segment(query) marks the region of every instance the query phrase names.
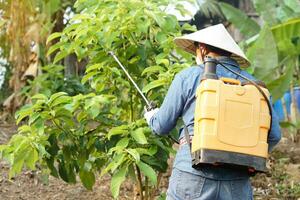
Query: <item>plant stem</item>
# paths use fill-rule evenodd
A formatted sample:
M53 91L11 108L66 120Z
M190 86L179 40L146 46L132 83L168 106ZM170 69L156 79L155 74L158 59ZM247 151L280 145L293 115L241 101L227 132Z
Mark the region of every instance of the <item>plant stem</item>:
M159 172L157 176L157 183L155 187L154 186L151 192L150 191L149 198L150 200L154 199L155 193L159 188L163 173L161 172Z
M57 128L58 128L65 133L68 134L68 130L67 132L65 129L55 122L55 119L51 119L51 120Z
M129 34L136 46L140 46L139 45L134 36L131 31L130 33L129 31Z
M133 121L134 116L133 113L134 112L133 109L133 102L132 95L130 95L130 123L134 122ZM130 94L132 94L132 89L130 89Z
M148 177L145 177L145 200L149 200L149 188L148 181Z
M141 173L137 165L135 165L137 175L138 187L140 196L140 200L144 200L143 195L143 191L142 178Z
M180 63L180 59L172 53L169 54L172 56L175 60L176 58L176 61Z
M295 67L297 74L297 79L300 87L299 79L300 81L300 77L299 64L299 58L298 56L295 60Z

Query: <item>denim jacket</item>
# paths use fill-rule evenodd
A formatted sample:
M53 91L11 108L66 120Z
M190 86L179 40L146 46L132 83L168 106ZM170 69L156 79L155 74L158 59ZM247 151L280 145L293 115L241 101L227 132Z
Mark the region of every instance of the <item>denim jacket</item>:
M187 127L190 135L193 135L195 105L196 99L195 94L203 73L204 71L204 65L193 66L183 70L176 75L158 112L150 119L150 126L153 132L159 135L166 135L176 126L177 120L181 117L184 123ZM209 167L198 170L192 168L190 149L188 145L182 145L180 149L177 152L173 167L174 167L180 170L195 174L198 174L207 178L211 178L219 180L233 180L249 176L245 171L236 170L219 167ZM274 112L272 112L272 124L268 139L269 151L271 151L276 144L281 140L281 133L278 118ZM231 69L243 75L252 80L256 79L245 71L241 69L236 61L228 57L219 57L218 60ZM243 82L245 80L229 71L217 64L217 73L218 77L227 77L237 79ZM179 132L179 140L184 136L184 131L182 127Z

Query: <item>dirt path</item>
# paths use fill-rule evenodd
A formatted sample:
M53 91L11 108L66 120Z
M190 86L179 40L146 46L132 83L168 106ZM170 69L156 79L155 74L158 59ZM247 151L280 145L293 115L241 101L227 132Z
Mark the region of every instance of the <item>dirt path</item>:
M97 179L93 191L88 191L79 183L72 185L67 184L60 180L50 176L48 184L43 184L39 172L35 172L25 171L12 180L8 180L8 173L9 167L4 161L0 161L0 199L7 200L76 200L111 200L112 198L110 192L110 177L106 176L101 179ZM300 142L296 143L287 138L283 138L280 144L272 154L270 160L270 171L266 174L260 174L252 178L252 184L254 188L255 199L259 200L276 199L283 199L300 200ZM133 186L130 181L126 181L122 186L120 193L120 200L132 200ZM5 143L15 131L16 127L12 126L0 126L0 144ZM170 173L169 171L163 178L162 184L160 192L165 192L167 188L168 180Z

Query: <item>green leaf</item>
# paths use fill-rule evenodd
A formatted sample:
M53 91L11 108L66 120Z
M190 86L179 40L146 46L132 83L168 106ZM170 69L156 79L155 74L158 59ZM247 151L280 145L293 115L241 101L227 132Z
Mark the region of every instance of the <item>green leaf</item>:
M219 3L220 5L220 7L227 20L234 24L235 27L239 29L241 33L247 37L250 37L258 33L260 29L260 27L255 21L251 19L242 11L226 3Z
M54 99L49 105L49 106L53 107L58 106L62 104L64 104L71 103L72 99L71 97L62 95L63 96L60 96Z
M62 96L66 96L68 94L64 92L59 92L57 93L56 93L52 95L51 96L48 102L49 105L51 105L55 100L56 99Z
M28 169L35 170L35 165L38 160L38 152L33 148L31 148L27 150L27 154L25 160L26 167L27 166L30 168Z
M165 42L168 38L167 39L167 35L162 32L158 32L156 36L157 41L160 43L161 43Z
M139 128L129 133L131 134L131 135L135 140L137 142L140 144L146 144L148 143L146 138L144 134L144 130L146 129L143 128Z
M64 51L59 51L54 58L53 64L55 64L62 59L66 57L69 53L70 52Z
M95 183L95 176L93 172L92 171L80 170L79 175L81 181L85 188L89 190L92 190L93 186Z
M11 178L17 174L20 173L24 164L28 151L29 150L31 149L30 142L26 137L19 135L14 135L10 142L10 145L14 145L12 146L15 147L12 157L13 159L11 164L11 168L9 174L9 178Z
M127 167L124 167L122 168L113 175L111 181L111 190L113 198L115 198L115 199L119 196L119 192L121 184L125 181L127 169Z
M286 39L289 40L290 40L296 37L300 37L300 18L294 18L296 19L292 19L286 22L272 27L271 29L273 34L276 41L279 42Z
M31 126L26 125L22 125L22 126L18 128L18 134L22 134L31 133L32 129Z
M60 162L58 166L59 171L59 175L65 182L69 182L68 179L69 179L67 169L65 168L65 164L61 162Z
M247 51L247 55L252 64L252 66L254 69L254 75L255 77L264 81L272 80L274 76L274 72L273 69L277 68L278 62L278 57L277 53L276 44L271 31L268 26L264 26L259 35L259 37L256 41Z
M54 32L56 33L52 33L47 39L46 44L47 44L51 41L57 38L61 37L62 33L60 32Z
M166 84L166 81L163 79L159 80L156 80L152 82L151 82L145 86L142 90L143 93L146 93L152 89L162 86Z
M107 136L109 140L112 136L116 135L120 135L127 134L128 132L128 127L126 125L122 125L122 126L112 128L108 133Z
M47 52L47 56L51 55L51 54L60 49L60 47L65 43L61 42L59 42L51 46Z
M16 119L16 124L19 124L20 122L21 121L25 118L31 115L32 113L33 115L33 108L29 106L25 106L27 107L24 107L19 111L16 113L16 117L17 121Z
M157 66L158 65L162 64L166 67L168 67L170 65L170 61L168 59L162 58L158 58L160 59L156 59Z
M273 81L272 81L269 83L267 83L267 87L268 87L272 95L274 103L277 99L278 99L282 97L285 92L289 89L291 81L293 77L293 59L291 59L287 61L288 63L286 66L285 73L278 78Z
M55 177L58 178L59 178L59 175L57 170L55 166L54 165L54 158L50 158L52 159L46 159L46 163L49 170L50 168L50 174Z
M286 121L282 122L280 122L280 126L283 128L289 128L290 127L297 128L296 125L290 122Z
M50 17L56 12L60 9L61 5L61 1L59 0L53 0L49 1L45 1L45 5L46 3L44 10L44 12L48 13L49 18Z
M157 177L155 172L152 167L151 167L145 163L141 161L138 163L137 164L137 165L143 174L148 177L150 181L153 184L151 185L156 185L157 183Z
M32 97L30 98L33 99L42 100L46 101L48 99L46 95L42 94L37 94Z
M81 83L83 84L87 82L90 78L98 74L100 74L100 72L98 71L91 71L89 72L82 78Z
M147 148L136 148L136 149L140 155L145 155L143 154L147 155L152 156L156 153L157 153L157 146L151 146L149 150L149 148L145 149Z
M22 170L22 169L24 162L24 157L26 152L24 150L21 155L19 155L15 158L11 168L10 167L9 175L9 179L10 179L15 176L15 175L20 173Z
M266 22L270 25L273 25L277 23L278 22L276 9L277 5L277 3L276 1L264 0L252 0L256 11L258 12L265 22Z
M126 149L127 152L134 158L135 162L139 162L140 160L140 155L136 149Z
M299 14L300 12L300 5L298 0L284 0L285 5L287 6L295 12Z
M70 183L76 183L76 177L74 172L74 168L72 166L70 162L63 163L65 162L60 162L59 165L59 174L60 176L65 182Z
M159 72L160 73L165 71L165 68L161 66L157 65L149 67L147 67L147 68L143 70L142 75L141 73L142 76L148 73L152 73Z
M129 143L129 138L121 138L123 139L119 140L115 147L119 149L123 149L127 147Z
M101 177L109 171L113 172L112 173L122 164L126 161L125 154L121 153L123 154L117 154L117 155L113 157L113 159L101 172L100 177Z
M186 23L184 25L183 23L182 29L185 30L194 32L198 30L197 29L195 25L191 26L190 24Z
M87 67L86 72L87 73L96 69L97 70L103 66L99 63L92 65Z

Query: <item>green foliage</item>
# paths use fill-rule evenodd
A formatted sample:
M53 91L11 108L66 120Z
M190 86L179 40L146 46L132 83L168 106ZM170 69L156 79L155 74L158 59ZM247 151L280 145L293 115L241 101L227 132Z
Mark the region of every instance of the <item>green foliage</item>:
M226 3L219 3L220 7L226 18L229 22L233 23L235 27L239 29L242 34L246 37L250 37L258 33L260 29L259 25L253 20L247 16L244 12Z
M205 16L205 17L209 18L217 16L223 18L224 18L224 16L220 7L218 4L218 0L196 0L197 5L198 3L199 9L198 13L199 12Z
M248 48L247 51L247 56L251 62L252 64L252 69L255 71L253 72L257 78L267 82L270 80L272 80L272 76L274 76L274 72L273 70L277 67L278 63L278 57L277 53L276 44L272 33L268 25L264 26L260 32L259 36L253 45Z
M285 1L279 0L271 0L273 1L267 0L252 0L254 4L254 6L256 10L260 15L262 17L264 21L270 25L275 25L279 23L281 23L293 18L298 17L299 17L300 12L300 8L299 1L295 0L283 0Z
M114 198L118 197L120 187L121 183L125 181L127 169L124 167L125 168L121 168L118 172L113 175L111 182L111 188L112 194Z
M300 195L300 183L294 180L290 173L287 172L287 167L289 164L293 165L293 161L291 161L291 155L288 155L285 153L275 150L273 154L277 162L275 162L271 169L272 174L271 172L272 179L276 181L276 185L275 185L277 197L285 199L297 199Z
M100 1L78 0L75 5L77 13L62 33L54 33L48 39L47 43L56 38L61 40L49 49L48 55L57 52L54 59L55 63L74 52L79 60L83 58L89 60L82 83L89 87L89 93L73 96L63 92L53 93L63 89L59 87L62 77L58 74L62 68L55 64L44 68L48 73L39 77L33 84L43 89L41 93L32 97L33 103L22 108L16 115L17 123L26 123L19 128L18 133L8 144L1 147L2 156L12 163L12 176L20 172L22 166L33 167L37 161L50 170L50 174L70 183L75 183L77 173L84 186L88 189L92 189L97 173L101 176L108 173L112 176L111 189L113 197L117 199L121 184L127 177L131 177L144 187L157 188L157 173L165 172L168 166L167 161L173 150L171 141L167 138L160 138L153 135L142 117L144 103L115 61L107 54L112 49L150 99L158 101L162 100L168 86L176 73L188 65L191 60L191 56L180 51L174 52L175 46L173 42L174 37L180 35L181 31L175 16L166 14L160 8L167 5L169 1L146 1L136 0L120 1L116 0ZM37 155L37 159L27 161L23 155L20 161L13 160L20 155L18 138L28 142L27 148ZM141 175L131 171L141 171ZM190 25L183 28L193 29ZM145 182L149 179L151 184Z
M237 9L225 3L220 3L220 5L224 14L227 19L234 24L246 38L252 37L246 41L247 55L252 63L252 67L248 71L256 77L265 81L273 97L273 101L282 97L284 93L288 90L291 84L298 82L298 80L293 80L293 74L296 74L296 78L300 79L298 60L299 59L300 45L299 41L300 37L300 31L299 20L300 14L299 10L300 6L298 0L290 0L280 1L276 0L272 1L260 0L253 0L254 7L264 21L264 26L261 30L254 21L249 18L243 13ZM253 36L256 32L258 35Z
M0 72L2 69L2 73L4 73L4 76L1 76L0 74L1 78L0 79L3 78L0 82L2 82L2 85L0 89L0 105L3 105L3 103L8 96L10 95L11 91L11 89L9 87L9 78L11 74L11 70L10 66L6 63L4 63L0 61ZM2 68L5 68L5 72L3 71L4 69ZM1 57L1 52L0 55Z
M51 64L41 67L41 74L36 77L36 78L32 80L28 80L28 85L23 88L21 93L29 98L38 92L47 96L49 96L52 94L60 91L68 93L70 95L75 95L80 93L84 94L88 92L90 90L84 85L80 83L79 77L69 77L65 78L64 75L64 66Z

